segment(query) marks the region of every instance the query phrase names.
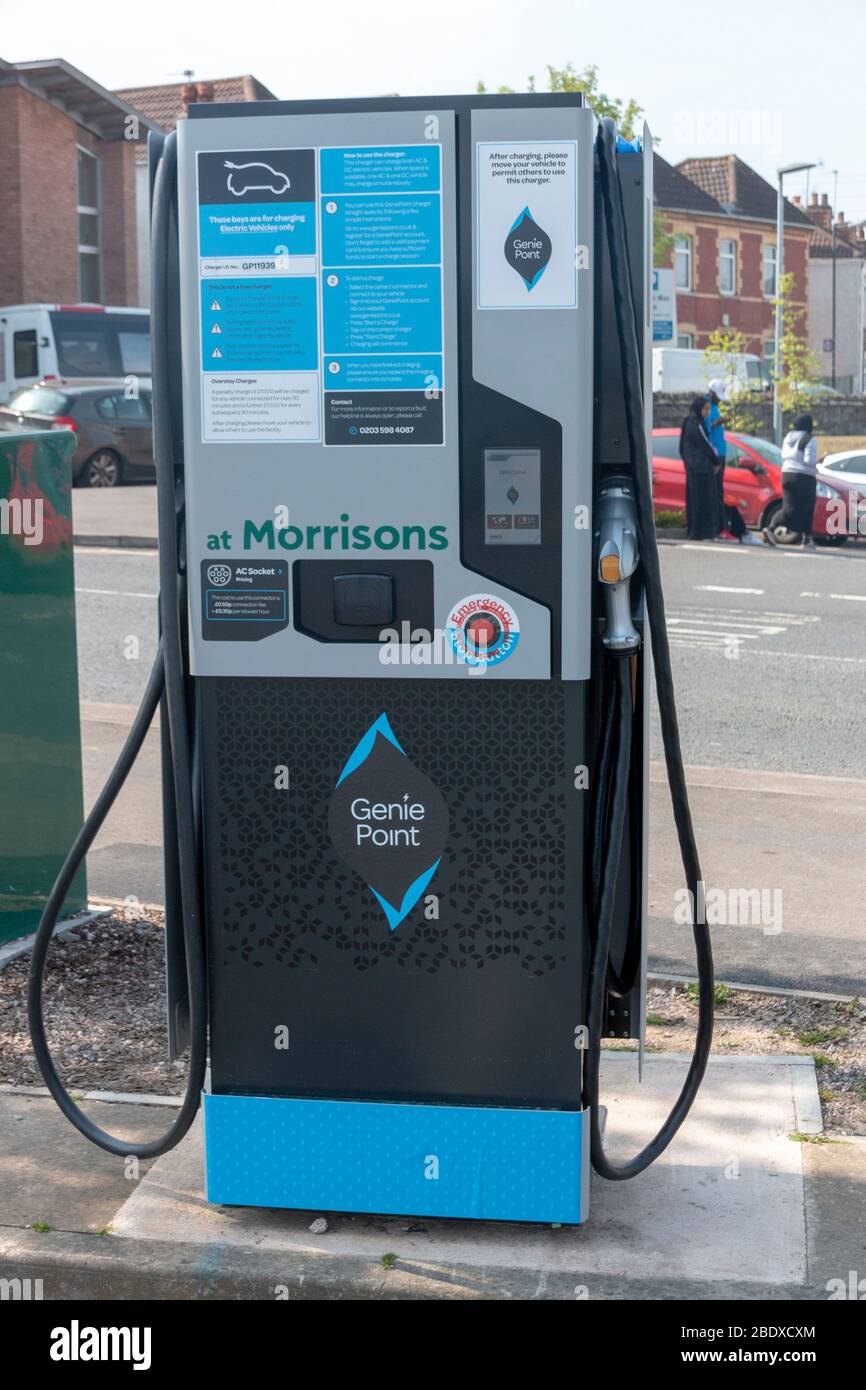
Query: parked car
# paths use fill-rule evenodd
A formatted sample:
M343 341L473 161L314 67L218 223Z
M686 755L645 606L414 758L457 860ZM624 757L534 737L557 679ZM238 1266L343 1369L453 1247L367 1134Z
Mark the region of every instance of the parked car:
M841 481L860 487L866 492L866 449L854 450L825 455L818 467L818 473L825 478L827 482L834 486Z
M773 444L751 435L731 432L726 434L727 450L725 477L725 502L739 511L747 527L755 529L776 528L779 540L784 543L786 533L777 529L782 506L781 451ZM685 509L685 481L684 466L679 455L679 429L661 428L653 430L653 496L655 512ZM831 544L843 544L848 534L838 534L837 520L840 502L844 501L849 524L861 515L866 516L866 485L860 490L839 474L830 481L824 476L818 479L814 521L814 536Z
M20 386L61 378L94 379L151 376L150 313L142 308L105 307L98 305L36 304L0 306L0 403L5 403Z
M152 416L150 387L139 387L137 395L131 396L125 381L51 381L20 388L6 406L0 407L0 430L72 429L77 434L78 446L73 457L73 483L80 486L112 487L135 478L156 479L152 445Z

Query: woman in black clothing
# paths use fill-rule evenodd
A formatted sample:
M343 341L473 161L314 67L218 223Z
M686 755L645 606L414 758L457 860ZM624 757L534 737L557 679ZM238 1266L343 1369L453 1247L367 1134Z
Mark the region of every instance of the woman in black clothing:
M704 422L711 405L706 397L696 396L692 402L689 413L683 422L680 438L679 451L684 463L686 478L686 509L688 538L694 540L712 540L719 534L720 522L716 478L716 470L719 460L706 434Z

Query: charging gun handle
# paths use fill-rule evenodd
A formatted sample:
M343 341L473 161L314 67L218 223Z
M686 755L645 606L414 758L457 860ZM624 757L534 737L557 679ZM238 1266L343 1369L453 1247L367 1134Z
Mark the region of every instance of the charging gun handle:
M602 642L609 655L632 655L640 645L640 637L633 623L631 607L630 580L638 564L637 516L633 489L628 478L616 476L605 480L596 503L596 573L605 596L605 624Z

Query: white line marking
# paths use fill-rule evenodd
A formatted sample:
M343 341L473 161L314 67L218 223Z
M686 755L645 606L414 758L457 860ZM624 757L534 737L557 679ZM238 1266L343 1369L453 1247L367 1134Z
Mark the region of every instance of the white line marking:
M149 599L155 599L159 596L155 593L150 593L89 588L76 587L75 592L77 593L93 595L127 597Z
M852 594L832 593L828 596L832 599L850 601L855 601L866 602L866 595L860 594Z
M766 590L758 588L738 587L715 585L704 585L692 586L697 591L704 591L726 593L734 593L758 595L764 594Z

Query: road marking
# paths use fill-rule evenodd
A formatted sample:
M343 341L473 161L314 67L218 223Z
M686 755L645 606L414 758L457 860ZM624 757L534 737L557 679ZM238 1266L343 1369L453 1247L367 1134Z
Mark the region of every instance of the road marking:
M860 594L855 594L832 593L828 596L832 599L848 601L855 601L866 602L866 595Z
M758 595L764 594L765 590L759 588L737 587L714 585L698 585L692 587L697 591L701 591Z
M158 594L149 592L119 591L105 589L85 588L76 586L75 592L83 594L106 596L129 597L133 598L152 599L158 598Z
M673 609L667 618L671 647L712 649L730 652L744 642L784 635L791 629L821 622L820 615L799 614L743 608L716 608L695 604L682 604Z

